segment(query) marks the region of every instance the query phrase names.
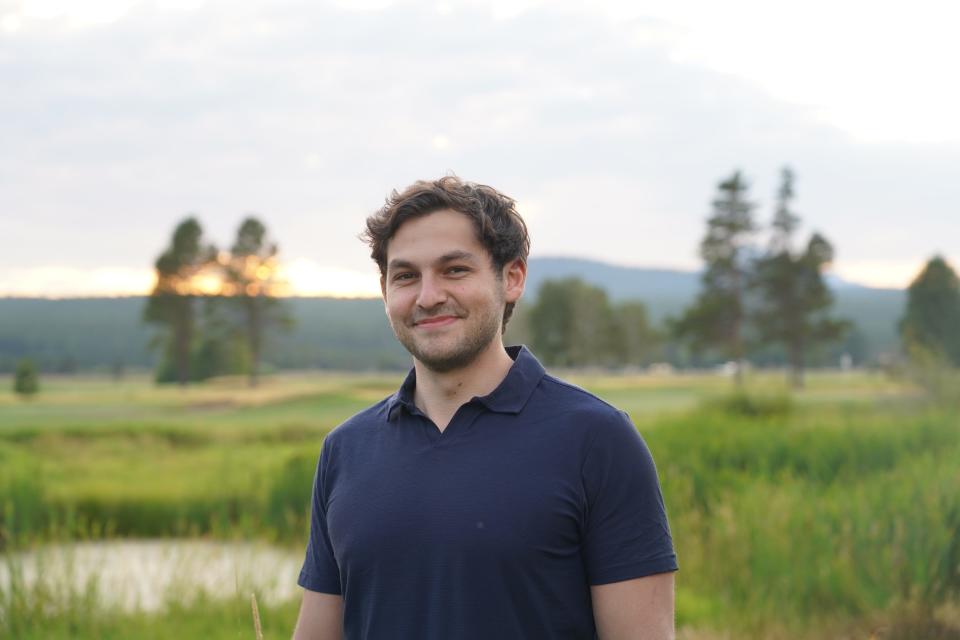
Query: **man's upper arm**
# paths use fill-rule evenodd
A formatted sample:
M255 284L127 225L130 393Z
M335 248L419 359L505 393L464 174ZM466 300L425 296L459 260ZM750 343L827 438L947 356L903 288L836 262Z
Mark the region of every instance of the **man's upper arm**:
M343 640L343 596L317 592L305 589L297 622L293 636L293 640Z
M310 535L307 546L303 565L298 580L300 586L310 591L331 594L341 594L341 589L339 568L328 532L326 503L329 486L327 477L331 464L331 435L324 440L313 483L311 506Z
M592 585L615 583L650 575L675 571L678 567L654 461L646 444L625 413L606 413L599 418L582 467L582 478L586 501L583 548L588 583Z
M619 582L591 586L594 617L599 640L674 640L674 573L657 574Z

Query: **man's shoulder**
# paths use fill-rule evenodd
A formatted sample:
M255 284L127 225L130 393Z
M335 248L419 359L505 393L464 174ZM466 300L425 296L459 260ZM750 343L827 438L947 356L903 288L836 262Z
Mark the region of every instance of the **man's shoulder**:
M552 423L562 425L590 438L596 435L597 431L611 425L629 425L633 428L628 416L622 411L610 403L581 387L546 373L540 383L528 407L528 416L535 415Z
M330 432L327 437L333 444L343 441L350 441L363 438L370 434L376 433L376 429L388 421L391 407L394 396L392 395L358 412L341 423Z
M541 387L540 402L562 407L566 410L573 410L597 415L599 417L610 417L622 415L622 411L608 402L583 388L567 381L549 374L544 374L540 387Z

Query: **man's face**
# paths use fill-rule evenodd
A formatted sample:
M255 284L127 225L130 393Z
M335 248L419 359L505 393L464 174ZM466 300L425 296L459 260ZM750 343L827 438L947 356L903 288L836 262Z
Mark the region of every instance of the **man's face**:
M401 225L389 242L387 248L387 272L381 281L387 315L398 340L420 362L433 371L446 372L467 366L493 344L499 344L503 311L506 302L516 301L522 292L525 268L521 260L509 265L499 274L494 270L489 254L477 238L472 221L466 215L450 210L442 210L409 220Z

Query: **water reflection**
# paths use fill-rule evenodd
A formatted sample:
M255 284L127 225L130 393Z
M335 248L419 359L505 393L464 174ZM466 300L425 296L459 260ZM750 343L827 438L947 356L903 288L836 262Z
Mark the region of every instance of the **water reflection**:
M38 589L58 593L67 588L78 594L94 594L101 605L131 611L159 611L172 602L187 604L202 593L213 598L248 594L255 590L264 603L276 603L296 597L299 592L296 581L302 559L300 553L259 544L228 543L194 540L140 540L87 542L43 547L37 550L0 556L0 590L37 593Z

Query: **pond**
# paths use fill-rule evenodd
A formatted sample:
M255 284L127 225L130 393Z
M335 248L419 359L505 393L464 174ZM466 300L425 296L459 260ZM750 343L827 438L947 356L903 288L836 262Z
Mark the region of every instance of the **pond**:
M259 544L229 543L198 540L170 539L166 540L99 541L47 546L32 551L0 554L0 592L13 590L55 599L66 597L94 597L99 605L131 611L159 611L172 602L186 604L201 594L212 598L247 597L255 590L261 602L276 603L299 597L300 590L296 583L303 557L301 552Z

